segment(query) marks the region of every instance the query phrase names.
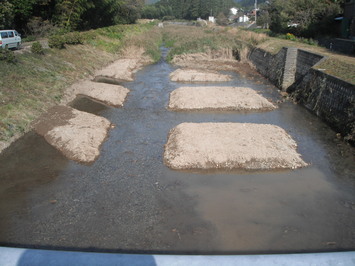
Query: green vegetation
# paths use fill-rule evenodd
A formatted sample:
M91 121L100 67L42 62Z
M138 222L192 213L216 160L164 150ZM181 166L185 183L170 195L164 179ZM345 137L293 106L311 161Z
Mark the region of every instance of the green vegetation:
M58 0L54 1L50 0L1 0L0 11L0 29L10 28L14 28L27 35L40 36L53 34L59 29L64 29L68 31L79 30L83 30L97 28L126 23L133 23L139 18L141 9L144 4L144 0Z
M52 48L63 49L65 46L65 44L74 45L79 44L83 44L83 38L81 33L77 32L70 32L63 35L53 35L49 37L48 42L50 48Z
M334 18L338 15L342 13L342 5L343 1L335 0L271 0L269 3L261 6L264 11L260 16L260 21L264 24L269 24L272 31L276 33L291 33L295 35L308 38L323 35L328 35L335 34L337 30L337 26L334 22Z
M5 61L7 63L16 63L16 58L13 53L13 52L8 49L4 49L0 47L0 61Z
M264 29L259 28L255 29L245 29L243 30L250 31L257 33L263 33L271 37L279 38L281 39L290 40L296 42L303 43L311 45L318 45L318 42L312 38L310 38L298 37L291 33L281 34L282 33L278 33L280 34L272 32L270 29Z
M222 49L230 49L239 54L239 59L244 60L248 60L246 58L248 51L253 45L257 45L267 40L267 35L252 32L248 32L234 28L223 27L211 28L192 27L174 26L168 26L170 27L165 27L163 31L164 41L167 46L172 47L168 56L168 60L171 60L176 55L192 53L201 53L209 51L216 51Z
M181 0L161 0L156 3L152 5L144 6L142 13L142 17L151 19L152 18L161 18L168 17L172 18L194 20L199 17L207 19L211 15L216 16L221 13L228 15L230 8L237 4L232 0L191 0L187 1Z
M45 53L44 52L42 45L38 42L34 42L31 47L31 51L32 53L41 55Z
M238 2L238 6L242 7L245 10L252 10L255 6L255 0L239 0ZM257 1L258 5L262 4L266 2L266 0L259 0Z
M120 52L132 45L137 47L146 49L146 54L152 56L155 60L159 59L158 52L161 41L161 33L150 24L142 25L119 25L80 33L84 44L80 45L65 45L65 49L45 49L44 56L33 53L16 54L16 63L0 63L0 76L0 141L5 141L17 134L29 130L31 122L35 119L49 107L59 103L63 97L64 89L79 79L93 75L96 70L100 69L120 56ZM8 55L14 56L14 51L0 50L0 59L7 60Z

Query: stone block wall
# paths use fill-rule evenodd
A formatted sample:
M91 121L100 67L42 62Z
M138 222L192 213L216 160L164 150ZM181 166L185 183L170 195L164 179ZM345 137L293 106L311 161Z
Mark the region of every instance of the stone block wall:
M284 73L285 59L286 61L287 48L282 48L278 53L274 55L261 49L255 48L257 49L252 50L249 55L249 59L254 65L259 73L268 78L275 86L280 87L282 86L283 75Z
M355 85L315 69L313 67L323 59L323 56L299 49L291 48L283 48L278 54L274 55L268 52L258 49L253 50L249 55L249 59L255 66L259 73L260 73L278 87L292 94L295 100L303 105L322 119L328 124L337 132L342 134L350 143L355 144Z
M295 79L296 81L305 76L313 66L317 63L322 59L323 59L323 56L309 52L304 50L298 49L297 58L296 70Z
M335 131L341 133L349 142L354 143L355 141L355 89L354 85L327 74L315 69L311 68L303 78L296 85L292 94L295 100L300 103L330 125Z
M318 41L320 45L329 49L333 51L335 51L351 55L355 55L355 40L341 39L322 39ZM353 23L354 26L352 27L355 27L355 19Z

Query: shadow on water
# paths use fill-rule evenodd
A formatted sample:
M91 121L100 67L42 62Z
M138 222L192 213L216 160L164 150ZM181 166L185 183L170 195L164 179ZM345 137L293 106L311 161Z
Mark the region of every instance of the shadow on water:
M156 64L148 66L137 73L135 81L122 84L131 90L123 108L111 108L84 98L78 99L71 105L80 110L103 116L115 124L101 150L101 155L94 164L87 166L69 161L32 131L0 155L0 241L1 245L69 250L110 252L190 254L245 254L353 250L355 246L355 233L353 229L355 222L355 170L353 149L335 138L335 133L302 107L287 102L279 104L279 108L271 112L238 113L228 112L171 112L166 109L169 98L169 93L181 85L169 81L169 74L175 69L164 60L168 50L163 48L163 59ZM275 124L285 129L298 143L298 151L310 166L299 170L239 173L172 171L163 164L163 152L169 130L183 122L239 122ZM234 76L234 81L214 85L231 86L249 86L275 102L281 99L275 88L255 73L253 79L245 79L237 74L228 72Z

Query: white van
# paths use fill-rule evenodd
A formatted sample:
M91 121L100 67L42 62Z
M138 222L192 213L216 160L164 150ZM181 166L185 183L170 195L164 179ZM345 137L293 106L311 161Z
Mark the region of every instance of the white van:
M15 48L19 49L21 44L21 38L19 33L15 30L0 30L0 47L5 48Z

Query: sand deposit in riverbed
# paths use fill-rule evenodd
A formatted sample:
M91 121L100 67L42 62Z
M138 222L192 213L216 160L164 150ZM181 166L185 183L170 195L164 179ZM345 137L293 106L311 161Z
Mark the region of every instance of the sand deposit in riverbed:
M77 161L85 163L93 162L100 154L99 148L106 138L111 125L111 123L105 118L84 112L82 112L66 106L56 106L52 108L35 123L34 127L37 133L43 136L47 142L63 153L67 158Z
M178 69L176 70L170 74L170 78L172 81L179 82L223 82L232 80L232 77L229 75L220 74L220 73L213 71L202 70L192 69Z
M203 170L212 169L223 169L230 170L234 169L255 170L284 169L293 169L306 166L306 164L296 150L297 144L284 130L277 126L265 124L231 123L183 123L171 130L165 148L164 158L165 164L173 169L199 169Z
M224 70L235 71L240 66L240 62L237 61L233 55L232 49L222 49L214 52L210 50L205 53L183 54L179 55L175 55L171 62L176 65L184 68L188 68L195 69L193 68L203 69Z
M73 85L74 90L76 95L84 95L108 105L116 107L122 107L125 100L130 90L122 86L103 83L94 82L90 81L84 81Z
M96 76L95 80L98 81L104 80L105 81L111 79L114 81L120 82L133 81L133 75L137 70L143 66L143 64L142 60L138 59L122 59L118 60L112 64L101 70L96 72Z
M168 108L172 110L224 110L228 111L251 110L272 110L276 108L274 105L262 96L257 93L252 89L244 87L182 87L175 90L171 93Z
M95 81L100 81L114 83L120 82L133 81L133 77L134 73L138 71L141 67L147 64L152 63L152 59L148 56L144 55L145 51L143 48L132 45L125 48L122 52L123 58L116 61L102 70L96 72Z

